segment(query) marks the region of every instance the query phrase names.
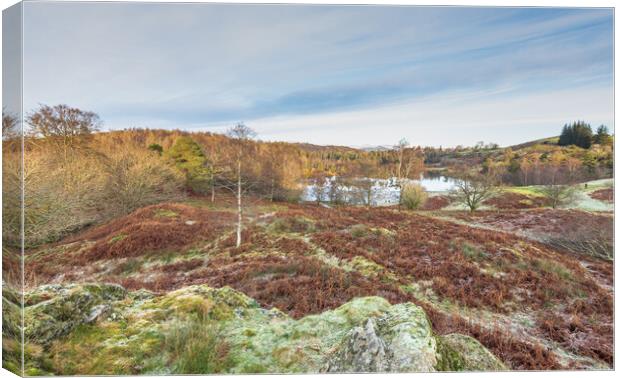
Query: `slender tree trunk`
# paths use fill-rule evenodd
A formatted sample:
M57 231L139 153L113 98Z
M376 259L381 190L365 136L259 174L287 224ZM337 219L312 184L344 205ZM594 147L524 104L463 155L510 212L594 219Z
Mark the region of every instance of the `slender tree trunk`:
M237 227L237 231L236 248L240 247L241 241L242 222L242 218L241 185L241 159L238 159L238 180L237 184L238 186L237 195L238 217Z
M65 138L63 138L63 150L64 160L64 164L67 164L67 155L68 157L67 150L68 150L67 143L67 139Z
M275 180L272 176L271 183L270 201L273 202L274 200L274 196L275 184Z
M211 174L211 202L214 203L215 197L215 187L214 176L215 175Z
M399 190L398 211L401 211L402 197L402 167L402 162L404 158L404 154L402 148L401 149L399 155L399 159L397 177L397 184L399 188Z

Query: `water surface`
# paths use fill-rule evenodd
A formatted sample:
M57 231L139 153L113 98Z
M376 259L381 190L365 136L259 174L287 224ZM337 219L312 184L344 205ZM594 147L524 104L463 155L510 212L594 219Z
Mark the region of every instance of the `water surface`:
M340 201L344 203L358 205L367 205L369 197L371 206L382 206L398 204L400 196L400 189L395 178L384 179L363 177L350 179L344 179L335 176L326 178L322 186L317 186L315 182L311 182L305 185L302 197L302 201L316 202L319 195L321 196L321 202L329 202ZM439 174L427 172L420 175L419 179L412 180L408 178L407 182L418 183L429 193L446 193L455 187L456 179Z

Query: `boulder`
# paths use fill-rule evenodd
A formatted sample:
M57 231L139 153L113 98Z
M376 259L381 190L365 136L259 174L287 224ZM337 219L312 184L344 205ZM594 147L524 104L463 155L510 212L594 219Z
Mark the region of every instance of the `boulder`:
M24 308L24 332L27 339L40 344L47 344L54 339L69 333L79 325L94 322L103 314L111 310L110 303L124 298L126 293L124 288L118 285L100 284L85 284L81 285L69 285L65 286L55 285L43 286L28 294L25 303L36 303Z
M437 363L437 351L435 338L432 332L431 325L424 311L419 307L411 303L405 303L390 307L382 316L369 318L364 325L355 327L348 333L332 355L328 358L326 372L425 372L434 371Z

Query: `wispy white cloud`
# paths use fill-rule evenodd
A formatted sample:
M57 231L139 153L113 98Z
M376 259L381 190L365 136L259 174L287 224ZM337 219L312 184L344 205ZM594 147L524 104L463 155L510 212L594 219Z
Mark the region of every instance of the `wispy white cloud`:
M496 142L506 146L530 140L557 135L563 124L574 120L589 119L595 126L599 124L614 125L609 110L613 105L613 89L586 88L578 93L570 90L559 90L536 93L507 94L502 92L456 92L401 102L396 104L352 111L293 116L280 116L247 121L249 125L256 129L263 140L305 141L318 144L357 145L392 145L405 136L414 145L431 145L440 146L471 145L481 140ZM197 129L223 131L229 124L211 125L192 125Z
M609 91L612 84L612 14L610 10L570 9L363 7L313 6L104 3L35 3L25 4L25 107L32 108L38 103L67 103L97 111L110 128L136 126L193 128L234 123L243 120L264 129L265 137L320 143L366 144L399 136L406 130L405 124L424 125L426 136L465 116L468 133L444 135L444 144L457 144L495 134L494 141L534 137L542 126L547 133L558 124L530 126L527 132L496 126L519 120L569 121L572 114L594 123L605 121L612 128L613 108ZM562 109L555 96L574 102L572 107ZM584 97L582 93L598 94L598 103ZM457 95L460 104L449 104L449 97ZM365 125L350 134L351 124ZM528 101L528 108L515 109L522 101ZM492 100L489 94L502 92ZM424 143L439 144L434 139Z

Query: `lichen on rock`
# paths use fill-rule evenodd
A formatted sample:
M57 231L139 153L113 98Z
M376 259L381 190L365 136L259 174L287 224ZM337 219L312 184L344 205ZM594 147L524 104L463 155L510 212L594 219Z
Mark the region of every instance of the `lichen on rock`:
M333 372L422 372L435 371L435 366L437 362L436 342L431 329L431 325L423 310L414 304L407 303L392 306L381 316L377 318L369 318L364 326L355 327L345 338L336 352L328 360L326 371Z
M126 294L123 288L113 285L57 285L40 288L28 295L34 305L26 307L28 338L42 347L37 358L29 363L32 369L57 374L76 374L87 375L116 374L295 373L342 372L410 372L466 369L472 367L478 370L496 367L499 361L480 345L474 345L456 337L438 337L433 334L430 322L422 309L411 303L391 304L382 297L366 297L356 298L335 309L296 320L277 309L262 309L255 300L229 287L215 288L204 285L190 286L161 295L140 291ZM473 353L470 359L462 353Z
M26 303L35 303L24 308L24 335L26 339L41 344L46 344L54 339L69 333L76 327L81 324L89 323L97 319L104 312L110 312L110 302L123 299L126 293L124 288L118 285L106 284L86 284L82 285L69 285L65 286L55 285L43 286L25 296Z

